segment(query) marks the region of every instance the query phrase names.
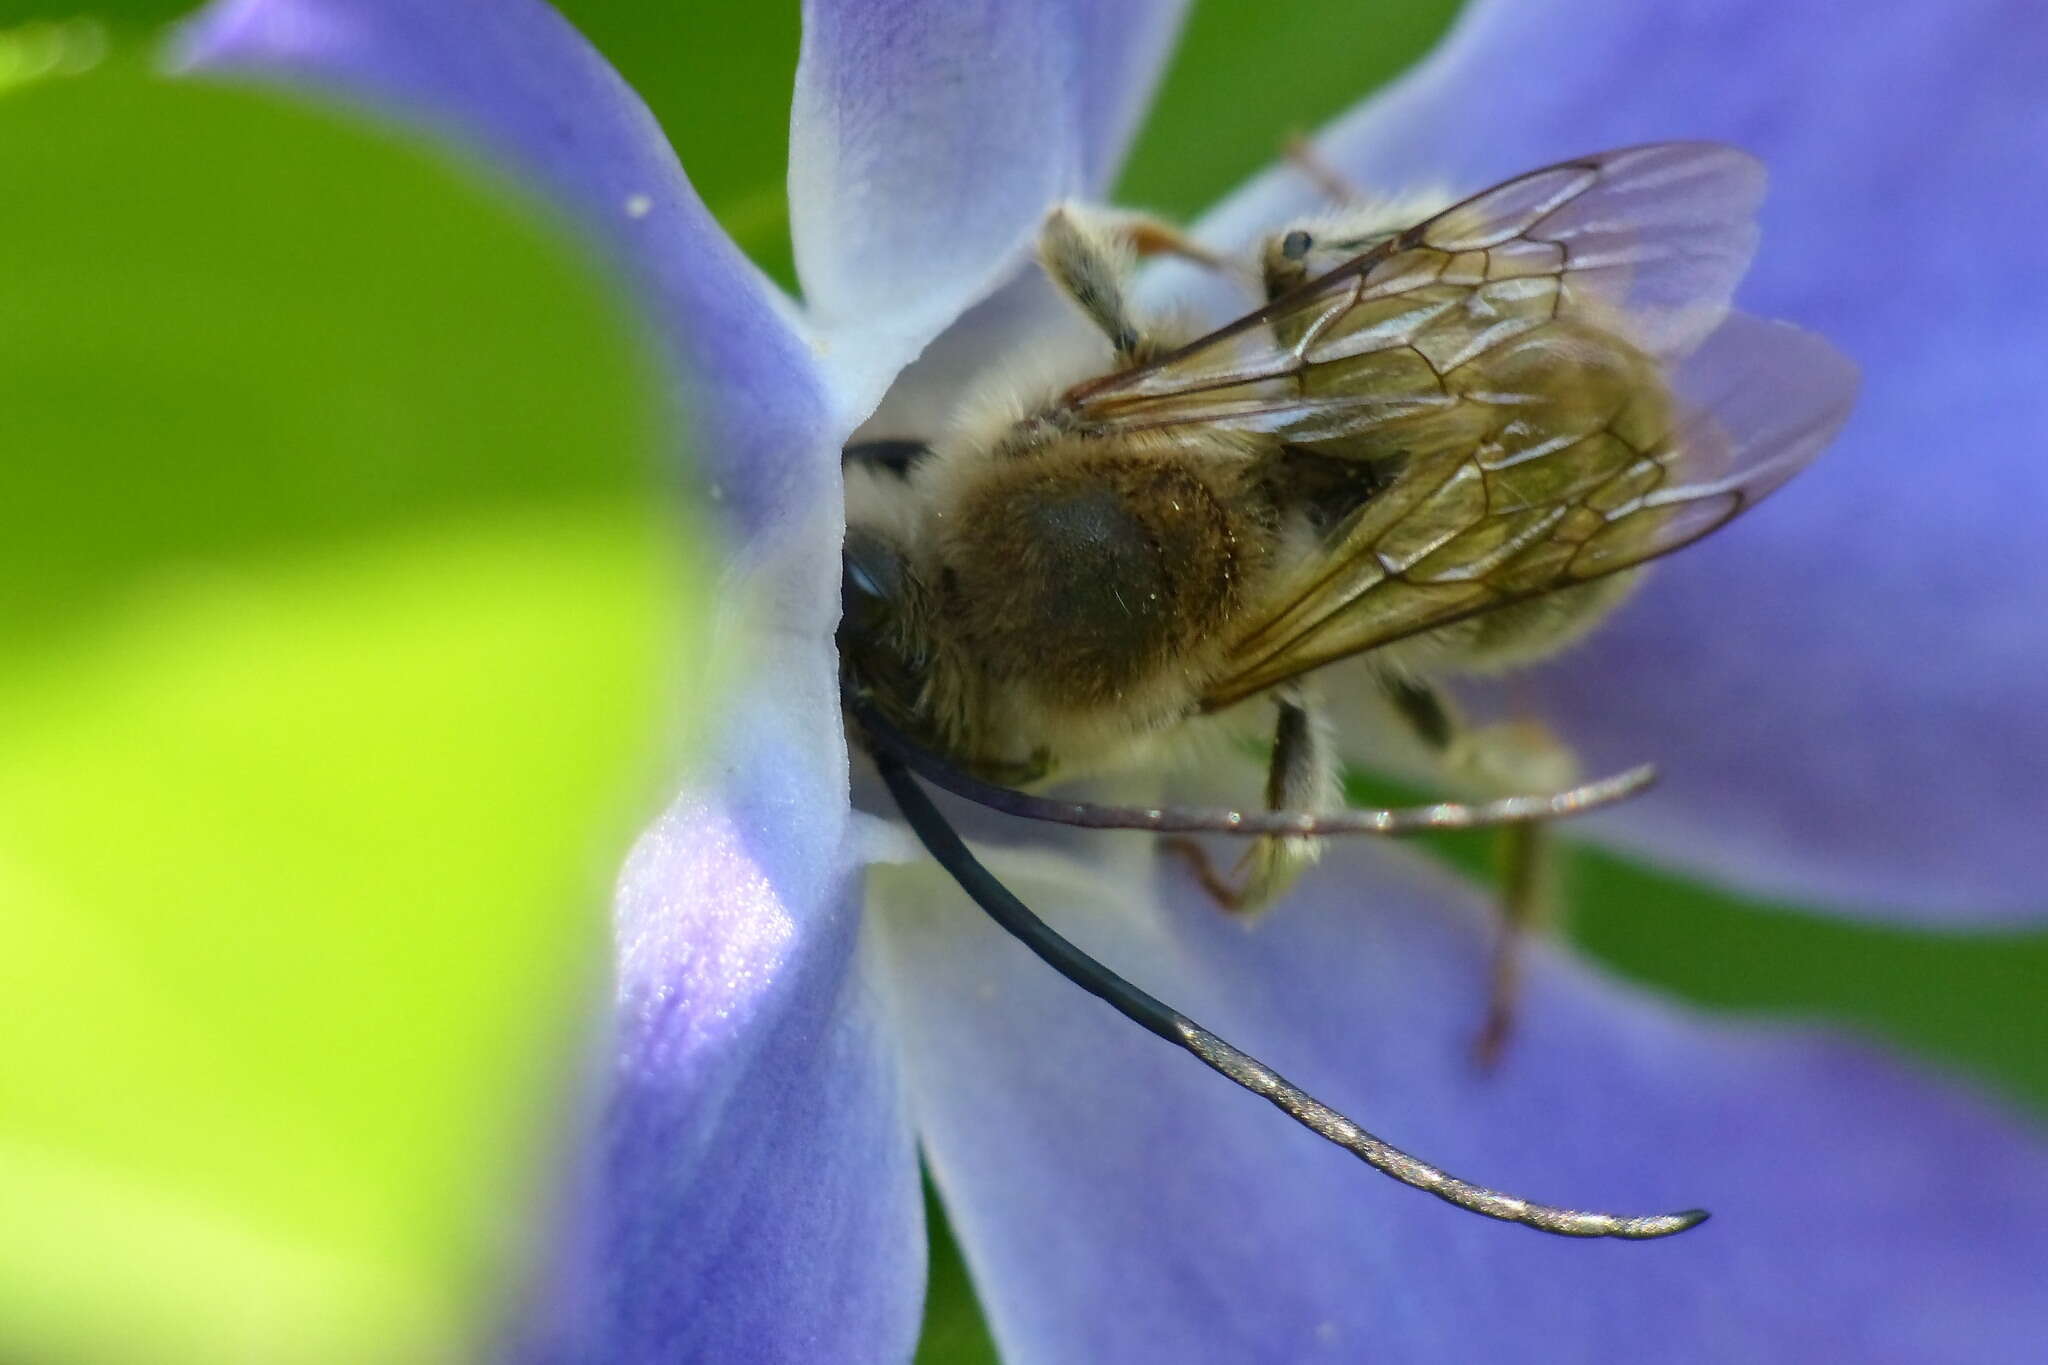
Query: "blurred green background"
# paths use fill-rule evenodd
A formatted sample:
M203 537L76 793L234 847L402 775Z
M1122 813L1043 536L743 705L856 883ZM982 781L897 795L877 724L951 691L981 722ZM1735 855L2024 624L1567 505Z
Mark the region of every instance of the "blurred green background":
M675 496L668 392L623 304L536 206L391 136L244 92L164 81L74 26L0 35L0 573L0 1302L0 1360L27 1362L436 1362L463 1358L523 1269L588 1018L602 1017L610 887L629 841L657 804L689 717L701 710L703 547Z
M1851 1026L1980 1084L2038 1115L2048 1115L2048 1015L2041 996L2048 977L2048 934L1945 936L1859 926L1787 906L1738 900L1597 854L1581 851L1568 866L1573 936L1617 971L1714 1008ZM1197 0L1185 41L1119 187L1118 199L1186 218L1270 160L1285 134L1323 122L1428 49L1456 12L1446 0L1360 4L1355 0ZM747 251L786 283L791 279L783 199L787 112L797 44L797 6L746 0L560 0L560 6L618 65L663 121L707 203ZM935 1245L924 1362L993 1360L964 1274L934 1209ZM90 6L123 34L138 35L188 7L164 2ZM79 6L38 0L0 7L0 22L77 12ZM1485 845L1452 839L1438 845L1445 856L1483 875Z

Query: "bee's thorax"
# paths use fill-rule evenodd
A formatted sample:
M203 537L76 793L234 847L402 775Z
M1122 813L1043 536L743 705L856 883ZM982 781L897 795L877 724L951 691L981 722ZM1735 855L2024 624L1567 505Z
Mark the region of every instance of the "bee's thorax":
M1203 642L1215 638L1242 596L1261 539L1246 526L1238 488L1198 462L1075 442L989 469L984 477L966 486L941 521L935 606L944 628L994 684L1024 689L1056 708L1122 707L1163 684L1162 671L1185 670Z

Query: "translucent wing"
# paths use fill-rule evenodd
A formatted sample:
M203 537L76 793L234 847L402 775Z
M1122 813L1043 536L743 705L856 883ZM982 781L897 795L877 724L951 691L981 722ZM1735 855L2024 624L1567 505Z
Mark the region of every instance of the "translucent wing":
M1845 418L1855 387L1854 368L1817 337L1731 314L1728 301L1754 250L1763 171L1746 153L1713 144L1667 143L1614 151L1559 164L1513 179L1423 221L1256 312L1147 365L1080 384L1062 397L1061 425L1088 435L1199 425L1271 433L1288 446L1376 466L1378 491L1325 534L1313 553L1285 569L1204 702L1218 707L1341 657L1625 569L1698 539L1765 494L1821 450Z
M1366 459L1398 452L1410 459L1472 443L1489 419L1480 361L1531 332L1559 323L1595 328L1666 364L1686 354L1718 325L1755 245L1754 209L1762 194L1763 172L1748 154L1716 144L1666 143L1603 153L1531 172L1455 205L1257 312L1146 365L1079 384L1061 400L1067 424L1099 434L1196 424L1274 433L1295 444L1342 443L1336 452Z
M1274 588L1265 615L1231 646L1224 672L1203 702L1223 706L1338 658L1632 567L1704 536L1774 489L1824 448L1847 417L1857 384L1854 366L1823 340L1789 326L1733 313L1679 368L1666 389L1626 393L1602 385L1602 350L1592 370L1568 368L1584 356L1534 354L1520 397L1537 411L1574 416L1561 424L1540 423L1517 444L1512 419L1464 455L1411 468L1332 533L1329 544Z

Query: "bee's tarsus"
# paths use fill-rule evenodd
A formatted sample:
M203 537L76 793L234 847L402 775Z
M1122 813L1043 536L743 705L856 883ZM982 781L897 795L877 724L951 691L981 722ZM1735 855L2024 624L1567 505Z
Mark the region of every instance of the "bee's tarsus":
M999 925L1060 974L1146 1030L1186 1050L1232 1082L1268 1100L1295 1121L1392 1178L1466 1210L1557 1235L1584 1238L1656 1239L1685 1231L1709 1217L1704 1209L1652 1216L1624 1216L1538 1204L1459 1179L1384 1142L1261 1063L1121 977L1065 939L1028 908L974 857L901 760L887 749L874 754L878 771L916 836L965 893Z
M1488 976L1488 999L1481 1025L1473 1043L1473 1060L1480 1072L1490 1072L1500 1064L1515 1030L1520 997L1524 951L1530 936L1547 928L1553 918L1554 845L1540 825L1509 826L1496 837L1500 840L1501 917Z
M1245 912L1246 900L1243 889L1231 883L1226 876L1218 871L1205 846L1195 839L1185 836L1172 836L1161 840L1161 851L1181 859L1193 879L1218 907L1226 913L1236 915Z

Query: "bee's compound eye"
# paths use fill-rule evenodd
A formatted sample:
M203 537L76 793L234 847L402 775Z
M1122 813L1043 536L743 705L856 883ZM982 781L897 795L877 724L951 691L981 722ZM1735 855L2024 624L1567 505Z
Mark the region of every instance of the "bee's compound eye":
M1313 239L1308 232L1298 229L1286 233L1281 242L1281 253L1284 258L1291 261L1298 261L1304 258L1313 246Z
M849 527L843 551L843 608L848 615L865 616L879 606L890 603L901 594L905 569L903 557L894 545L873 531L862 527Z

